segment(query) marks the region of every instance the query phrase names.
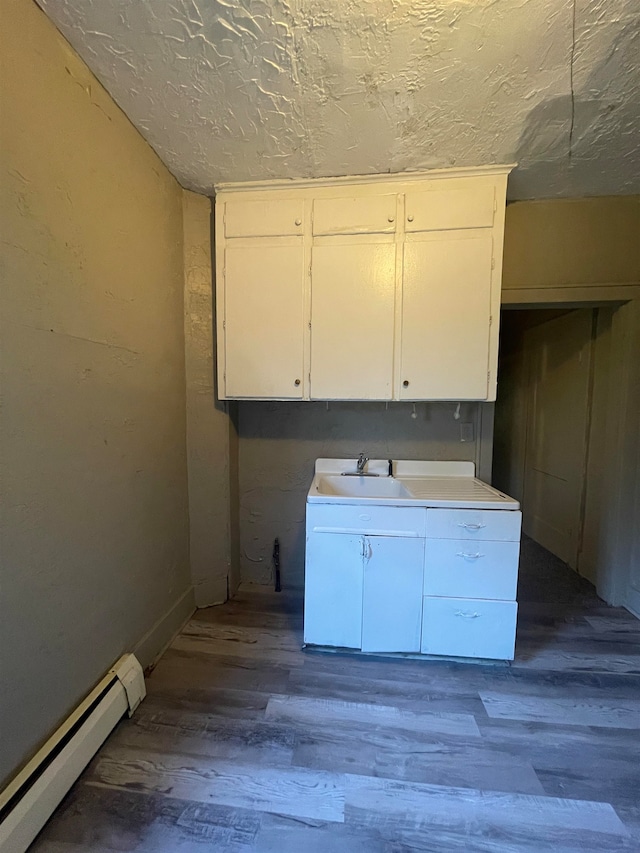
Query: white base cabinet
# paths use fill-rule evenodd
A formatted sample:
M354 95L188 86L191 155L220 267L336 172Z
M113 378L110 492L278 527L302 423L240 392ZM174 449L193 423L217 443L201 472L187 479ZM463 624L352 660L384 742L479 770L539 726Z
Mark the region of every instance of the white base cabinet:
M520 542L521 512L512 510L436 509L425 507L366 507L307 503L307 530L304 640L306 644L350 648L374 653L397 652L476 658L514 659L517 614L516 592Z

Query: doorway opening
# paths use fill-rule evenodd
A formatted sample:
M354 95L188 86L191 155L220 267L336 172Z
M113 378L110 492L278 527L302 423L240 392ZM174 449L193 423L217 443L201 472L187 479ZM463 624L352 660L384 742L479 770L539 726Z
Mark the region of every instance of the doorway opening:
M493 485L520 500L523 514L523 533L593 584L602 598L611 603L631 605L629 596L638 567L622 566L616 551L616 537L626 536L630 546L639 535L629 528L630 513L628 503L638 493L638 439L629 434L637 418L628 406L633 403L623 391L628 370L638 354L624 351L619 312L624 306L612 304L604 306L543 306L504 310L501 319L501 340L494 433ZM629 547L631 562L636 549Z

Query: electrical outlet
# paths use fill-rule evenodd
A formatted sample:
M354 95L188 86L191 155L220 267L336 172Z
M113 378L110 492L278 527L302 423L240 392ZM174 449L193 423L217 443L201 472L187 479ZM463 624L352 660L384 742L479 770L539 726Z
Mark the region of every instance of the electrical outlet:
M474 427L473 423L460 423L460 442L474 442Z

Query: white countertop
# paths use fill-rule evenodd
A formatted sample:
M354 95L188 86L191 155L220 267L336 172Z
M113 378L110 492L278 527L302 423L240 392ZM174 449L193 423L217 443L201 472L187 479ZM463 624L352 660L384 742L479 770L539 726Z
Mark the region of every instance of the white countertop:
M407 490L407 496L342 495L327 486L329 482L338 483L336 475L341 476L346 472L356 472L356 459L317 459L315 473L307 498L308 502L333 504L402 506L518 510L519 502L475 477L475 465L470 462L450 462L407 460L393 460L394 479ZM375 460L368 461L365 472L378 474L381 480L388 480L389 460ZM370 491L375 492L377 478L366 477L367 483L362 484ZM359 477L347 477L350 490L357 491Z

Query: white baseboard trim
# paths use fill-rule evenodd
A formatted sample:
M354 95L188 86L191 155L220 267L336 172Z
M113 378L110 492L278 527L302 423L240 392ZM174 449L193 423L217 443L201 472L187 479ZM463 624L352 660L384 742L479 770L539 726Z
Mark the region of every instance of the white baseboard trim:
M146 693L142 667L132 654L123 656L51 736L43 746L0 794L0 853L24 853L38 834L69 789L125 713L132 714Z
M134 650L136 656L145 671L148 667L153 667L196 610L193 587L189 586L167 612L163 614L137 644Z

